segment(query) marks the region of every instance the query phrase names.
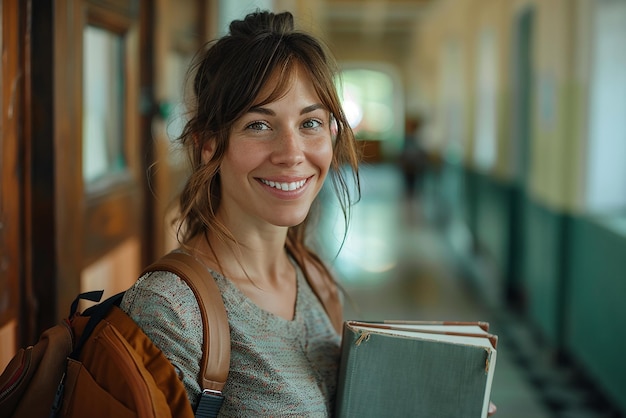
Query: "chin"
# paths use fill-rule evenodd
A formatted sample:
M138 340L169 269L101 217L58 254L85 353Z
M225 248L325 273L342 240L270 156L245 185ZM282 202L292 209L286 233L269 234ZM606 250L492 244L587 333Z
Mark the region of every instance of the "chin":
M305 217L301 219L290 221L283 221L275 222L273 223L277 226L286 227L292 227L296 226L300 224L304 221Z
M296 226L302 223L306 218L306 213L302 216L295 216L292 214L288 216L281 217L277 219L270 220L271 223L277 226L286 227L291 227Z

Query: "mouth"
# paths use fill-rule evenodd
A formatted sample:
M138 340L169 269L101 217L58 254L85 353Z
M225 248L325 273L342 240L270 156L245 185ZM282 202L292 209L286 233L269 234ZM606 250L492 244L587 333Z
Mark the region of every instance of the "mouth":
M301 180L289 182L280 182L268 180L260 178L260 182L270 187L283 191L295 191L302 188L307 183L308 179Z

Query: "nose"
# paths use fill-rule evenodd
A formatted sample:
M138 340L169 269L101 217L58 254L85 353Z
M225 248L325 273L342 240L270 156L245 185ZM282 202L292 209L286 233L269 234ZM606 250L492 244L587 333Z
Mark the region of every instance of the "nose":
M283 131L275 141L275 147L272 153L271 158L272 163L277 165L294 166L299 164L304 161L305 155L302 146L301 138L299 137L298 133L291 129Z

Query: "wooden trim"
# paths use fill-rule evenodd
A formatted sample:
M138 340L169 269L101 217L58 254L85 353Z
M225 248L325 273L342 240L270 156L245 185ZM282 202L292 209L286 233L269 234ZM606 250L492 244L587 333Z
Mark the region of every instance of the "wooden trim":
M97 8L111 12L116 14L116 16L123 16L128 18L131 20L138 18L140 11L140 0L86 0L86 2L90 8Z
M16 321L19 316L20 308L19 285L21 274L21 248L20 231L22 220L22 194L20 183L23 168L19 132L19 124L22 112L22 97L23 77L20 66L22 46L20 40L20 6L18 0L2 0L0 4L1 32L0 37L3 53L3 61L0 67L1 71L0 93L2 97L0 123L2 134L0 138L0 296L0 326Z
M55 180L56 196L54 202L56 210L56 224L58 229L55 235L55 242L57 261L57 306L54 315L55 321L68 315L67 308L80 290L80 278L84 249L82 239L84 227L82 220L83 185L82 172L82 156L80 139L82 135L82 52L83 23L87 19L80 0L55 0L54 5L54 57L53 61L54 87L54 150L58 151L55 156Z
M86 12L86 23L96 26L104 28L110 31L124 36L132 26L134 21L129 17L107 8L98 5L88 4L85 6Z
M31 15L26 17L30 22L24 34L24 152L24 256L25 262L24 289L24 319L20 325L23 331L23 340L30 344L34 343L42 330L56 324L57 265L55 233L57 226L55 222L56 209L55 190L55 155L54 136L55 126L53 112L53 80L54 34L52 17L54 8L51 0L45 1L30 1L26 8Z
M156 152L156 145L152 134L153 120L158 114L158 105L155 98L155 52L156 32L155 15L157 7L154 0L141 0L140 15L139 46L139 82L140 136L140 153L143 157L139 159L142 163L139 177L143 192L143 199L145 206L145 213L141 220L145 245L141 249L141 266L147 265L157 258L163 245L163 228L155 220L158 213L158 202L153 192L152 187L153 178L152 165L155 160Z

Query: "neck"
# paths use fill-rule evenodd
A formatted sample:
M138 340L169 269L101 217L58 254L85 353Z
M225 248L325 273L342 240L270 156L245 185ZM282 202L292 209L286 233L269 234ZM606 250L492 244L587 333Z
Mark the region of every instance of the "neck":
M262 309L289 320L294 318L297 295L296 271L290 261L284 248L285 236L281 240L275 239L263 239L256 237L238 243L211 235L201 234L189 243L196 256L210 268L221 273L229 280L255 304Z
M285 250L286 228L273 234L250 234L235 236L236 241L226 238L222 238L212 234L202 235L194 238L191 243L196 252L196 256L200 257L211 269L218 271L228 278L234 281L251 280L260 287L268 285L274 285L286 276L290 276L293 269Z

